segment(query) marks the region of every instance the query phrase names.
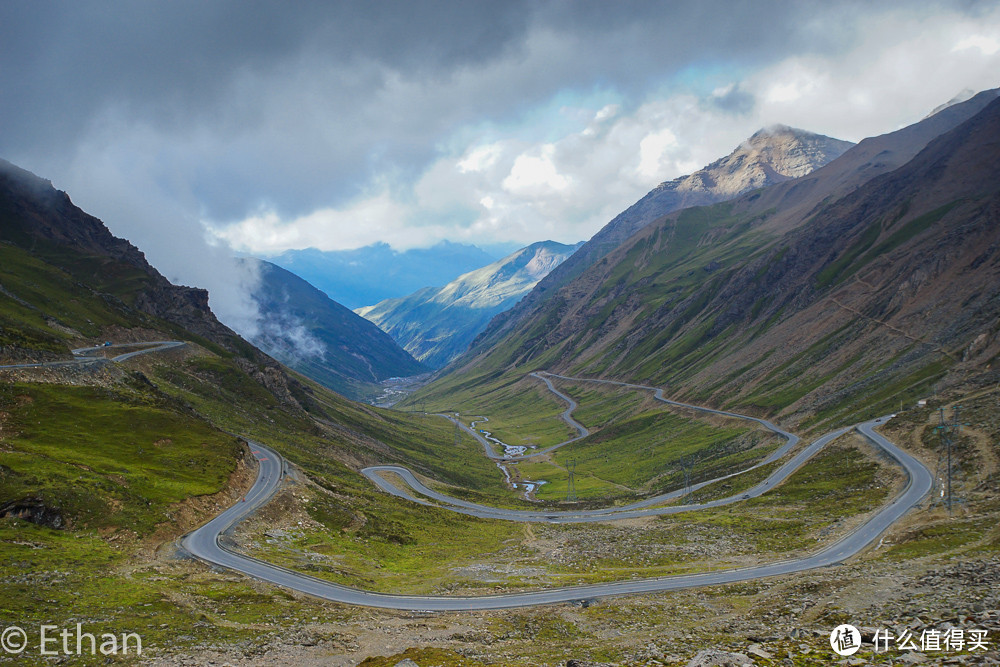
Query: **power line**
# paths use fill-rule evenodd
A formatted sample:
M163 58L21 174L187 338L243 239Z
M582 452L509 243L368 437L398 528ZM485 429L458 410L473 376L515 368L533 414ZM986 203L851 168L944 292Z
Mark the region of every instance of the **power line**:
M684 498L687 499L690 494L690 489L691 481L690 483L691 469L689 458L686 456L681 458L681 463L684 476Z
M945 407L939 407L939 424L937 428L942 447L946 452L946 485L945 494L949 517L953 511L953 494L952 490L953 474L953 458L952 453L954 438L960 431L960 424L961 405L955 405L952 410L952 419L950 423L945 419Z
M567 491L566 502L575 502L577 498L575 487L575 477L576 459L572 459L568 464L567 468L568 472Z

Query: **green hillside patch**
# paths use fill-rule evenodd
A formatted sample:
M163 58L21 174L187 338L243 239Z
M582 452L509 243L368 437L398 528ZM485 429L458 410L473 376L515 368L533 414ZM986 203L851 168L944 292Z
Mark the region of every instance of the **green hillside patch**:
M579 499L619 497L658 492L683 486L685 465L692 483L747 467L767 453L772 446L765 435L735 420L726 420L724 426L713 423L707 419L660 404L650 404L647 391L560 380L558 387L579 403L573 417L593 431L590 436L561 448L550 455L551 461L525 461L518 464L518 470L524 479L547 481L536 494L540 500L565 500L568 489L568 469L574 465L575 491Z
M987 535L990 529L997 526L991 519L957 520L952 519L945 523L927 526L900 536L897 543L888 548L880 557L895 560L907 560L940 553L971 550Z
M83 286L70 275L29 255L26 251L6 244L0 243L0 309L0 343L30 349L67 352L67 346L62 342L71 336L54 325L58 323L71 327L85 336L97 336L102 327L113 325L128 326L134 320L112 297L102 298Z
M182 414L157 401L101 387L17 384L0 386L0 413L3 421L0 454L0 504L35 499L63 517L64 522L79 528L124 527L143 535L170 518L169 505L192 497L216 493L225 486L242 453L236 439L189 415Z
M460 413L462 421L467 425L478 416L486 416L490 421L477 424L476 428L489 431L498 439L510 445L545 447L557 444L575 436L577 432L559 418L567 404L550 392L541 381L527 375L526 370L509 375L486 376L483 383L468 390L460 386L438 398L436 394L425 399L419 394L408 402L408 409L431 412Z
M576 475L590 475L637 490L656 491L683 485L682 460L690 464L692 481L711 477L715 471L729 471L762 454L750 455L745 454L759 442L756 438L744 438L751 429L721 428L665 411L637 416L603 429L598 433L554 452L554 460L563 467L576 460Z
M840 522L874 510L883 505L894 491L894 486L901 477L896 468L884 466L846 440L842 439L824 450L772 491L758 497L726 507L663 517L662 521L679 521L723 527L746 540L753 553L772 553L786 555L790 552L816 548L821 541L819 536L825 533L827 542L844 534Z
M847 268L873 245L881 233L881 223L873 222L866 227L857 240L850 246L845 251L840 257L828 265L816 275L816 285L820 288L824 288L841 281L852 272L846 272Z
M146 271L106 256L85 254L73 248L54 243L35 241L33 245L33 254L47 262L51 266L57 266L77 281L85 284L100 293L112 295L131 306L136 295L150 285L152 278Z
M881 257L925 231L939 221L949 212L964 200L956 200L913 219L906 223L877 245L876 241L886 229L881 222L872 222L852 245L836 260L827 266L816 275L816 284L819 289L838 284L875 259Z
M257 534L250 548L251 556L337 583L390 593L403 591L437 595L458 586L476 589L492 589L491 583L463 577L459 572L464 568L473 568L485 561L503 560L502 553L511 546L522 532L522 527L512 522L477 519L445 510L429 508L380 493L336 501L318 497L309 504L310 517L324 524L320 527L293 527L277 538L261 539Z
M200 357L178 364L157 366L150 372L161 390L190 404L221 427L273 446L291 460L339 487L348 486L363 490L372 489L371 483L345 465L344 461L361 462L365 465L397 463L406 465L439 481L469 488L496 497L511 497L499 471L483 454L481 446L468 434L460 432L456 446L455 427L442 417L377 408L349 401L315 383L302 378L307 388L301 398L310 416L290 410L229 360L213 357Z
M932 392L933 385L948 371L953 362L948 359L940 359L918 367L904 375L898 375L890 381L878 383L872 383L870 387L863 387L841 397L834 403L825 405L814 414L804 420L802 426L812 429L833 424L854 422L861 418L869 418L899 410L900 405L909 406Z

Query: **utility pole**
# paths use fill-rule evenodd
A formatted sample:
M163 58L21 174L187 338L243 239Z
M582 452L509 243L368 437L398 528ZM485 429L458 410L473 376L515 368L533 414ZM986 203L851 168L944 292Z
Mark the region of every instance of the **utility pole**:
M948 488L948 503L949 517L952 513L952 492L951 488L952 476L952 438L949 436L948 447L948 469L949 473ZM960 431L960 417L961 405L956 404L953 409L953 423L950 435L957 437Z
M947 474L946 489L946 503L950 517L952 514L952 442L949 432L949 427L944 416L945 408L941 407L939 410L939 423L938 430L942 445L947 450L946 459ZM955 411L958 406L953 411L953 419L957 413Z
M457 449L460 441L460 431L459 422L456 417L454 424L455 425L454 432L454 445Z
M576 459L572 459L568 464L567 468L568 472L567 493L566 498L567 502L575 502L577 499L575 488L575 477Z
M690 493L690 462L687 456L681 458L680 462L684 478L684 491L683 498L687 498Z

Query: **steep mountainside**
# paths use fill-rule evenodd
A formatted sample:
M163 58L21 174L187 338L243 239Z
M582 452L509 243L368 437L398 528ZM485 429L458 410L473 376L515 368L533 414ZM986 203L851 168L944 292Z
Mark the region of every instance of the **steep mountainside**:
M691 174L662 183L611 221L596 234L569 260L543 282L538 293L528 296L525 304L532 303L544 292L562 286L646 225L661 216L680 209L728 200L748 191L803 176L837 158L854 144L849 142L781 125L777 125L758 131L728 155Z
M369 488L350 468L385 461L416 463L425 473L474 487L502 486L491 461L471 455L479 446L472 438L462 442L468 456L457 459L440 455L435 446L454 447L452 428L445 420L380 409L353 402L295 374L218 322L208 308L205 291L171 285L129 242L114 237L100 221L74 206L67 195L28 171L0 162L0 364L69 359L72 349L105 342L124 343L176 339L189 344L122 364L0 370L0 507L15 490L15 481L26 489L49 482L32 470L33 459L10 453L7 442L19 432L5 416L25 406L18 392L31 392L37 383L50 384L54 405L68 395L66 384L98 387L62 412L82 437L96 437L101 448L130 447L136 473L150 485L141 453L171 461L170 442L145 442L128 434L135 429L129 419L107 419L109 414L137 406L158 407L196 421L277 446L314 475L338 480L330 485ZM44 460L54 460L57 449L70 448L72 456L85 459L89 450L74 446L60 426L53 432L32 437L48 450ZM316 291L276 268L281 293L303 298L309 309ZM61 495L88 494L94 489L77 489L73 477L59 474L53 479ZM127 481L109 485L127 496L126 501L146 507L144 496L131 493ZM363 319L342 308L344 313L383 339L388 338ZM186 457L178 466L181 476L198 471ZM103 419L107 433L90 433L88 429ZM43 430L47 422L32 414L30 424ZM212 479L217 488L226 480Z
M353 250L339 251L321 251L314 248L288 251L268 260L296 274L324 292L335 301L352 309L376 303L388 298L401 297L424 287L444 284L462 274L495 261L498 256L489 254L475 246L446 242L442 242L430 248L396 251L384 242Z
M998 96L998 90L990 90L978 94L964 102L951 105L915 124L887 134L865 139L834 160L810 173L740 197L738 207L747 216L767 214L766 229L775 233L780 233L796 226L813 214L822 202L847 194L874 177L900 167L911 159L933 139L972 117ZM473 347L487 348L521 325L521 321L574 276L583 271L582 263L588 266L625 241L625 237L611 238L602 250L588 251L588 246L606 234L603 229L570 260L554 271L514 308L494 319ZM645 209L641 200L615 219L628 219ZM670 211L652 209L635 229ZM617 224L613 221L604 229L615 228Z
M940 136L901 168L875 177L840 198L829 197L795 224L787 209L760 209L760 200L800 203L806 199L794 196L803 183L793 182L713 206L687 209L657 220L568 284L518 323L518 328L491 348L480 347L461 360L462 369L430 391L442 391L457 383L486 382L516 367L518 372L544 367L580 374L639 379L672 386L674 395L771 412L785 410L815 421L844 419L862 410L886 410L928 391L952 369L964 371L995 362L1000 343L1000 103L995 100L972 118ZM810 190L837 191L858 161L845 155L849 168L830 166L834 184L817 182L819 173L806 177ZM912 136L927 128L910 128L902 133ZM881 138L875 145L889 146L894 142Z
M208 307L208 293L204 290L173 285L149 264L142 253L128 241L114 237L100 221L74 206L66 193L55 190L49 181L0 159L0 239L12 245L29 248L35 253L62 265L72 274L94 281L98 287L119 298L124 298L140 312L161 317L228 347L239 347L238 336L215 318ZM76 265L68 261L59 262L67 249L91 258L87 265Z
M294 274L273 264L259 260L247 259L243 261L256 263L261 282L253 296L262 315L257 334L251 337L251 341L283 363L326 386L352 398L359 398L371 392L371 387L387 378L417 375L428 370L374 324L332 300L325 294Z
M382 328L419 360L435 368L442 367L464 351L468 345L486 326L493 316L512 307L541 280L575 252L581 244L571 246L549 241L533 244L489 265L462 275L443 287L428 287L402 298L391 299L354 311Z
M276 362L216 319L209 306L206 290L173 285L145 260L144 254L127 241L113 236L100 220L77 208L66 193L54 189L50 182L5 161L0 163L0 361L69 358L71 348L112 338L119 342L148 339L151 334L191 341L230 359L246 374L293 410L309 403L309 391Z

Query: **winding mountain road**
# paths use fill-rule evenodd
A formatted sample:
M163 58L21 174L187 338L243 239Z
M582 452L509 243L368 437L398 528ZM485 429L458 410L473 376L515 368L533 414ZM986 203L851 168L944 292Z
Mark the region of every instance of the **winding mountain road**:
M743 568L695 574L546 589L523 593L468 597L401 595L375 592L339 585L283 568L243 555L223 545L221 537L268 499L279 489L283 463L276 451L253 443L254 452L261 462L258 477L247 498L181 540L182 547L197 558L269 582L339 603L403 610L432 611L464 611L537 606L604 597L675 590L777 576L836 564L862 551L927 495L934 481L928 469L873 429L887 417L828 433L799 452L764 481L739 495L696 505L657 508L651 506L679 496L678 491L623 507L584 511L536 512L496 508L460 500L437 492L420 483L412 472L401 466L375 466L362 471L382 490L415 503L434 505L381 476L385 472L396 474L414 491L436 501L446 510L487 518L516 521L555 521L559 522L606 521L634 516L674 513L723 505L763 494L781 482L829 442L855 428L898 463L907 475L905 490L856 529L810 556ZM790 433L788 443L759 466L786 452L799 440ZM782 434L787 433L763 420L719 411L707 411L754 420ZM617 383L643 389L654 388ZM659 400L675 404L657 394Z
M274 496L287 472L287 465L277 451L250 441L251 449L258 462L258 476L244 499L181 539L181 546L194 557L281 586L340 603L401 610L462 611L537 606L604 597L666 591L730 583L794 573L839 563L865 549L928 494L934 481L926 467L873 429L888 418L879 418L853 427L897 462L908 476L904 490L857 529L810 556L750 567L702 573L556 588L489 596L459 597L386 594L339 585L267 563L237 552L224 545L224 535ZM712 480L678 491L620 507L597 510L542 512L502 509L466 502L437 492L420 483L410 470L400 466L375 466L362 471L384 491L416 503L435 505L427 500L415 496L380 475L387 472L396 474L414 491L439 503L441 508L480 517L516 521L552 521L563 522L604 521L639 516L674 513L724 505L763 494L788 477L820 449L852 428L847 427L825 435L807 446L759 484L739 495L688 506L652 507L718 480ZM140 355L184 345L181 341L159 341L75 349L72 360L6 365L0 368L28 368L118 362ZM758 422L787 439L786 443L754 468L778 460L798 442L798 438L761 419L670 401L657 388L603 380L584 380L654 391L654 396L665 403ZM571 406L562 415L572 425L574 402L554 388L546 377L536 375ZM106 350L142 346L140 349L109 358L93 356ZM579 424L578 437L528 456L539 455L584 437L586 429ZM492 451L488 443L480 438L488 454Z
M605 384L653 392L654 399L669 405L744 420L756 422L786 439L786 444L758 465L764 465L780 458L799 442L799 437L782 429L769 421L754 417L726 411L675 401L664 397L662 388L601 379L568 377L544 372L533 372L528 375L544 382L549 391L567 403L568 407L559 417L577 431L578 435L552 446L527 454L512 456L499 454L493 449L492 444L476 431L448 414L438 414L457 425L472 436L482 445L487 456L496 461L514 462L541 456L584 438L590 434L589 430L573 418L572 414L578 406L572 398L556 389L549 378L553 377L570 381Z
M125 343L79 348L71 350L75 358L55 361L0 365L0 369L20 369L54 367L75 366L91 364L116 363L141 355L187 345L182 341L149 341L151 342ZM143 348L111 357L95 355L114 349L131 348L143 346Z

